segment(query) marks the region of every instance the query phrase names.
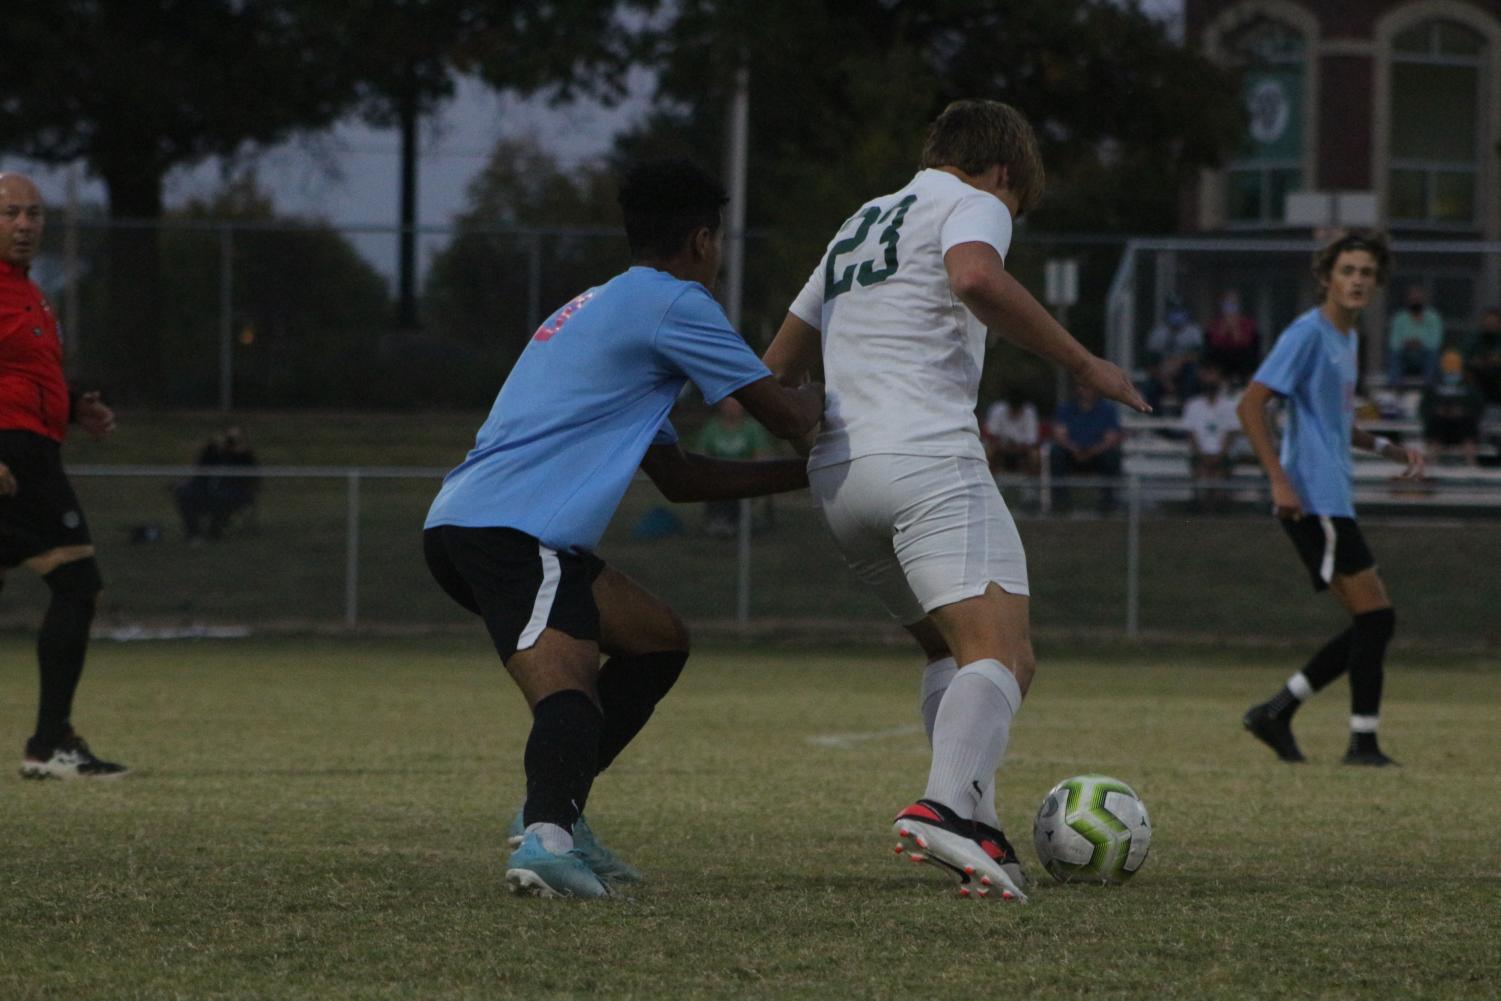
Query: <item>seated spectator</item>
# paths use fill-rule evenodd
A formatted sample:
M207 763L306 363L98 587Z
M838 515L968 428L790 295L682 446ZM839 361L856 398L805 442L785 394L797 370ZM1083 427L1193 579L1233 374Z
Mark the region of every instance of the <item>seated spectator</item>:
M1146 344L1146 362L1150 375L1143 394L1154 409L1160 410L1179 404L1196 390L1196 364L1203 346L1203 331L1191 322L1189 312L1176 296L1167 300L1163 321L1150 332Z
M253 504L259 487L259 478L252 476L221 476L205 472L177 485L173 490L188 542L199 542L206 536L210 539L219 539L231 517ZM240 427L231 424L225 428L221 437L209 441L200 452L196 464L201 467L254 467L258 463Z
M985 446L991 473L1016 472L1032 476L1039 475L1041 466L1040 451L1039 420L1036 408L1019 390L1014 389L1007 393L1006 400L993 403L988 410L982 429L982 440Z
M1259 331L1254 320L1242 312L1240 294L1236 289L1229 289L1222 294L1219 301L1219 312L1205 329L1205 360L1216 364L1224 377L1238 384L1243 383L1256 369L1260 356L1260 342Z
M1420 408L1424 437L1430 454L1437 457L1448 449L1460 448L1467 465L1477 465L1476 451L1484 402L1467 377L1459 351L1448 350L1441 356L1439 376L1425 387Z
M742 405L734 397L726 397L718 405L713 415L701 430L696 442L697 451L712 457L737 460L762 459L772 457L775 452L771 437L759 423L748 417ZM740 501L732 499L705 502L705 527L711 535L731 537L738 532Z
M1425 383L1433 381L1437 374L1438 357L1443 345L1444 325L1439 313L1428 305L1426 293L1422 286L1414 284L1408 287L1406 294L1406 307L1392 316L1388 336L1388 383L1394 387L1411 379Z
M1207 363L1199 370L1201 393L1188 401L1182 414L1184 427L1188 433L1193 475L1197 481L1226 479L1229 475L1232 442L1240 427L1236 410L1237 398L1224 390L1222 374L1216 365ZM1201 483L1195 482L1195 505L1211 509L1220 507L1227 496L1223 490L1211 487L1201 490Z
M1121 473L1123 435L1114 403L1102 398L1091 388L1078 384L1073 399L1060 404L1054 416L1053 445L1050 454L1050 471L1054 477L1089 476L1116 478ZM1072 504L1071 491L1066 485L1055 488L1055 505L1060 512L1070 511ZM1107 485L1100 490L1099 513L1107 514L1114 509L1114 488Z
M1467 346L1466 367L1474 386L1486 402L1492 404L1501 404L1501 307L1490 307L1483 312L1476 333Z

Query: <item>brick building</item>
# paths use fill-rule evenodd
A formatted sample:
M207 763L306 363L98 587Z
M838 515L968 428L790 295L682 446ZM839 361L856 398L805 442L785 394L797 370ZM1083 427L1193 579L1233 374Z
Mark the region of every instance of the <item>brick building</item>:
M1501 0L1184 0L1185 40L1217 61L1240 69L1250 122L1244 141L1223 170L1204 172L1183 200L1183 229L1188 232L1274 236L1309 232L1309 222L1289 223L1289 199L1306 211L1312 192L1347 195L1326 204L1348 206L1357 221L1369 220L1403 241L1501 241ZM1482 306L1501 300L1501 252L1446 253L1405 253L1393 285L1423 283L1462 336ZM1306 298L1308 290L1286 288L1276 299Z

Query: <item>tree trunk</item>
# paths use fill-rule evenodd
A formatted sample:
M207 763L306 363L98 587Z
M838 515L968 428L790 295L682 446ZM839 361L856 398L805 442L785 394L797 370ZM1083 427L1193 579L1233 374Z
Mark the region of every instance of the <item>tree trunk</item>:
M108 238L108 308L103 331L94 332L93 341L100 349L92 353L92 376L104 386L110 399L118 403L163 403L163 359L160 333L161 293L159 227L163 209L162 176L149 165L124 160L99 167L109 195L111 227Z

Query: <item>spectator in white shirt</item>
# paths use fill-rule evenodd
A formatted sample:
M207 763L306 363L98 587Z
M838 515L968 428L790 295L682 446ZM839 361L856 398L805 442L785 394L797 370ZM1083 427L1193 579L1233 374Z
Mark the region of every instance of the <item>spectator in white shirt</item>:
M1239 428L1236 397L1224 391L1223 375L1217 365L1205 362L1199 369L1199 384L1202 392L1188 401L1183 410L1183 425L1188 434L1194 476L1197 481L1226 479L1229 474L1232 441ZM1197 484L1195 490L1195 506L1214 509L1222 506L1226 498L1225 490L1207 487L1201 495Z
M989 406L982 429L982 437L992 473L1020 472L1033 477L1040 473L1040 441L1038 413L1034 404L1026 400L1019 390L1011 389L1003 401L998 401Z

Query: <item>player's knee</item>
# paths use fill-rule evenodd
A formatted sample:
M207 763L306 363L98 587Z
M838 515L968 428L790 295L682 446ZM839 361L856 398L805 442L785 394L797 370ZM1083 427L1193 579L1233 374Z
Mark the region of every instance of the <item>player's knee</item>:
M55 598L81 604L92 606L103 585L96 558L86 558L63 563L44 575L43 579Z
M1013 654L1011 660L1007 665L1016 679L1021 690L1025 695L1036 672L1036 662L1030 647Z
M658 648L663 650L678 651L686 655L690 650L691 638L688 627L676 613L669 608L661 628L660 644Z

